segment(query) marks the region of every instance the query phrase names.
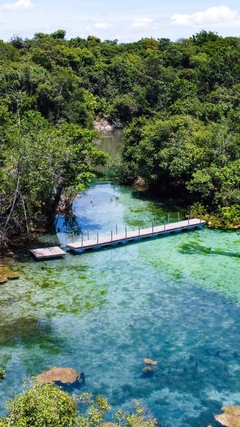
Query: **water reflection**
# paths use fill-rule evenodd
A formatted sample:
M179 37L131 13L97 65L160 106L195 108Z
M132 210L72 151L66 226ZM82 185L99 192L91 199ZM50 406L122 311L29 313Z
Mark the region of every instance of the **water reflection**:
M110 175L111 174L114 163L116 160L120 152L121 148L123 144L123 131L119 130L117 130L107 135L104 135L101 139L96 142L98 149L108 153L109 157L109 163L107 167L98 167L98 171L106 173L108 175Z

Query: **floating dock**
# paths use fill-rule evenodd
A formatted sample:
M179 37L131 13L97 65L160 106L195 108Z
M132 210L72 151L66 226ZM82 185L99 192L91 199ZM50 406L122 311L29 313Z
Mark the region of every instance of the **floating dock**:
M63 257L65 254L65 253L60 247L57 246L51 247L35 249L30 250L31 254L38 260L41 260L50 259Z
M162 235L166 235L172 233L197 229L205 225L207 223L202 220L197 218L193 218L173 223L164 224L159 226L153 225L149 228L139 228L133 231L128 231L126 227L124 232L114 234L111 230L111 235L107 236L100 236L97 234L96 238L84 240L83 235L81 241L73 242L66 245L69 250L76 252L83 252L90 249L100 249L104 247L110 246L114 246L121 243L127 243L133 241L137 241L144 238L156 237Z

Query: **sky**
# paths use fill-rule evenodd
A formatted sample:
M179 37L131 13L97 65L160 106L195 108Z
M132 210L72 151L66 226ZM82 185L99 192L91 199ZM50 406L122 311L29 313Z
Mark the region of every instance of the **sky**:
M86 0L0 0L0 40L8 41L15 36L19 36L24 39L33 37L35 33L41 32L46 34L53 33L59 29L66 30L66 39L78 37L86 38L90 35L98 37L102 40L117 40L122 43L137 41L144 37L161 38L168 38L172 41L176 41L182 38L188 38L202 30L215 32L220 36L240 36L240 0L226 0L223 4L217 0L203 0L199 2L190 0Z

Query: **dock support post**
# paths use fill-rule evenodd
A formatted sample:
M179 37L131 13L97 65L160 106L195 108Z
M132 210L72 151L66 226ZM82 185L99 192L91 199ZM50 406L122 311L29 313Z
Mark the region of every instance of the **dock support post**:
M125 238L127 238L127 228L125 226Z

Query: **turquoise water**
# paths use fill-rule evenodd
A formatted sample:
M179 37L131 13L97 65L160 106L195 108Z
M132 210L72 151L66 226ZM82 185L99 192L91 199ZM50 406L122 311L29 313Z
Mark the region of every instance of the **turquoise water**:
M5 400L22 390L23 378L29 379L52 366L70 367L85 372L86 383L79 391L91 391L95 394L103 394L108 398L113 412L120 407L124 410L130 409L135 398L164 426L176 427L216 425L213 414L220 413L222 405L239 404L240 400L239 376L240 372L240 316L239 312L240 296L239 285L240 239L239 232L224 232L211 230L206 227L200 230L123 245L100 251L91 251L76 255L67 252L65 259L37 262L30 258L23 262L11 261L10 265L21 273L20 279L1 286L0 315L0 368L7 368L7 376L0 385L0 410L3 415ZM157 223L167 220L169 208L159 203L145 199L141 193L106 183L95 185L73 203L77 222L85 236L95 237L97 233L108 234L118 226L118 230L137 227L144 222L144 226L150 226L155 218ZM64 248L68 241L80 239L80 235L62 232L63 222L59 219L57 236L51 238L54 244L58 243ZM158 361L151 376L144 376L142 371L145 356ZM171 206L170 221L178 218L178 208Z

